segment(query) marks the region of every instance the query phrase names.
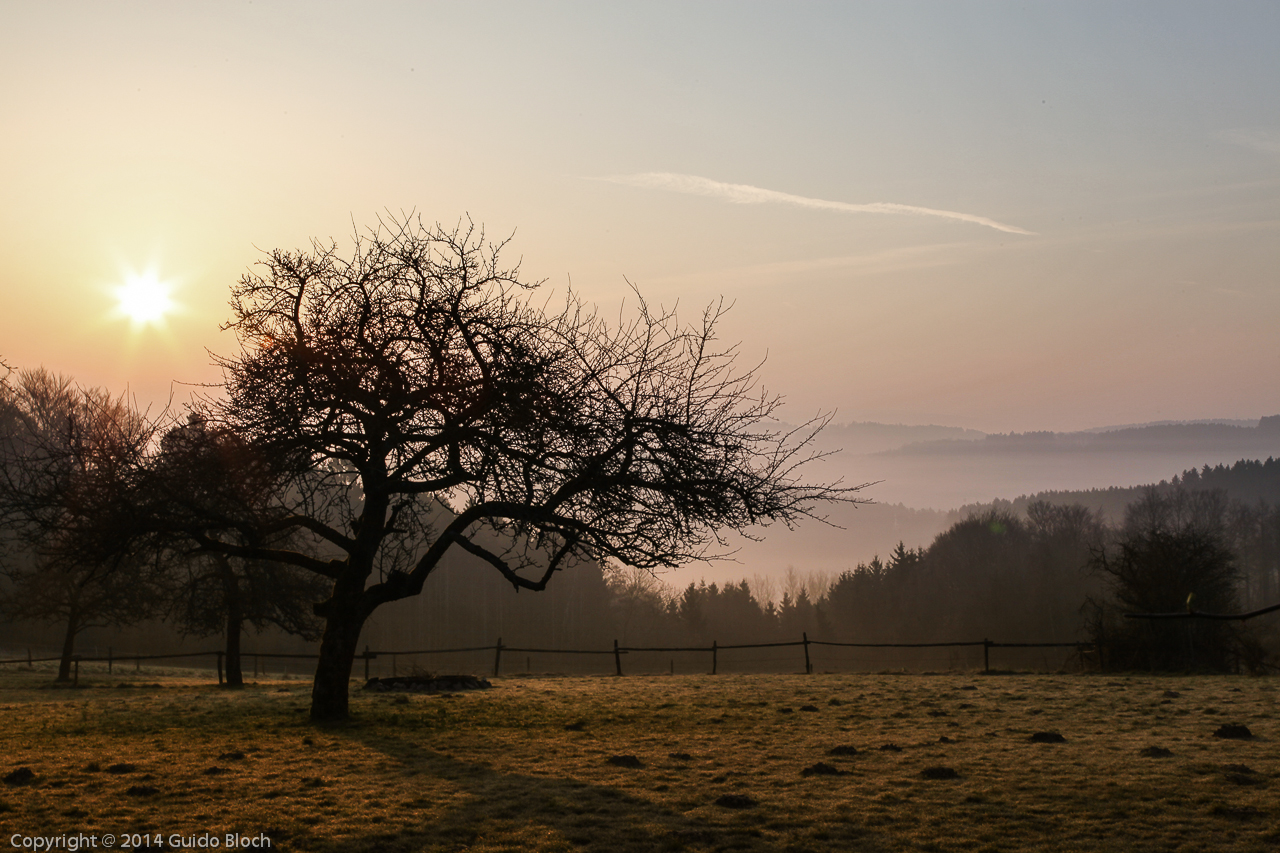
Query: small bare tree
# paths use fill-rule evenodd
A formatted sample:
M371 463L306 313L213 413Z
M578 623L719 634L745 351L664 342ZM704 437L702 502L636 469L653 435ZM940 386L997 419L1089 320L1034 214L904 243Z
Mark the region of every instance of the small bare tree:
M185 423L168 429L160 440L160 452L150 460L150 491L153 499L163 500L166 508L146 514L153 521L161 521L151 533L152 548L170 557L171 617L182 633L199 636L223 634L226 654L226 685L242 687L241 638L246 626L260 631L270 625L311 640L318 639L320 624L310 607L327 592L322 578L297 567L202 550L187 531L203 535L216 528L222 541L283 547L290 546L289 524L279 525L272 470L244 440L226 430L213 429L201 415L192 412Z
M311 699L313 720L341 719L348 715L348 683L362 625L381 604L417 594L448 549L459 548L490 565L517 588L539 590L573 561L603 559L650 570L709 555L724 546L720 531L811 517L824 501L853 501L856 488L806 482L798 472L818 426L784 434L767 426L779 400L758 389L753 371L737 369L734 348L718 346L715 332L724 308L712 305L692 327L641 300L630 318L613 327L572 297L555 312L530 302L532 286L499 260L506 243L491 244L470 224L450 230L408 220L388 223L358 241L352 258L341 258L333 245L314 244L311 251L276 251L233 290L231 324L241 341L241 353L223 360L226 396L210 401L210 418L254 444L274 468L279 506L271 529L300 533L298 546L284 548L224 535L216 523L190 533L207 550L298 566L330 580L332 593L315 610L326 621Z
M0 567L13 583L0 606L12 620L64 621L65 631L58 680L69 679L76 635L91 627L131 624L156 615L162 586L156 565L139 550L124 505L151 439L151 425L121 398L112 398L103 391L79 389L68 379L39 369L22 371L4 397L5 427L0 442L0 511L5 541L0 549Z

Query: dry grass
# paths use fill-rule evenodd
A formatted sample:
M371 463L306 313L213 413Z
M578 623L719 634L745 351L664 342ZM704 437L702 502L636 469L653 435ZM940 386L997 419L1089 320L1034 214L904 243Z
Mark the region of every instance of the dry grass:
M1044 675L766 675L502 678L493 690L451 697L355 694L356 723L319 729L306 722L309 685L300 681L264 683L233 693L172 674L124 689L101 673L75 690L49 688L47 672L0 674L0 776L26 766L36 775L28 784L0 786L0 826L5 840L13 833L267 833L281 850L980 850L1280 850L1280 740L1274 679ZM1224 722L1248 725L1252 740L1225 740L1212 735ZM1036 732L1060 732L1064 743L1033 743ZM1151 746L1172 754L1151 758Z

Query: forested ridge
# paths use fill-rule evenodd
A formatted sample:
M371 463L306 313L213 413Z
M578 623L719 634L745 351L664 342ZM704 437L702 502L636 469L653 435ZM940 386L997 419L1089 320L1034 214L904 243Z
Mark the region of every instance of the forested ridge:
M952 521L975 514L995 510L1024 514L1031 503L1042 501L1054 504L1080 504L1100 513L1108 522L1117 523L1123 519L1126 508L1151 488L1161 492L1170 492L1180 488L1193 491L1222 490L1231 499L1250 505L1265 502L1272 505L1280 504L1280 460L1270 457L1265 460L1240 460L1231 465L1204 466L1200 469L1190 468L1166 481L1151 485L1072 491L1044 491L1014 499L964 505L952 513Z
M806 571L802 564L781 577L755 576L731 583L693 583L677 589L649 571L589 562L569 566L544 592L517 592L510 583L468 554L450 555L418 596L390 605L369 622L360 642L376 649L406 650L504 644L542 648L608 648L615 639L626 645L675 646L793 641L803 633L814 639L869 643L923 643L990 638L1000 642L1086 641L1102 630L1123 628L1113 581L1098 565L1097 555L1115 550L1141 523L1142 512L1178 503L1184 522L1207 533L1227 551L1233 593L1222 605L1236 610L1280 602L1280 461L1269 459L1191 469L1155 485L1074 492L1047 492L958 509L949 528L928 543L900 544L888 554L857 562L839 574ZM111 631L117 649L166 650L180 641L167 626L153 623ZM245 650L309 650L309 645L271 629L246 639ZM29 623L4 625L4 640L13 645L53 638L57 631ZM1267 623L1250 629L1251 641L1274 655L1276 630ZM1178 610L1190 591L1171 585L1160 592ZM90 631L89 641L107 633Z
M917 455L962 453L995 454L1014 452L1101 452L1146 451L1179 448L1214 447L1247 449L1251 454L1261 447L1276 447L1280 431L1272 417L1262 418L1256 426L1216 423L1156 424L1107 430L1060 433L1049 431L988 434L977 440L946 438L918 441L885 452L890 454Z
M1188 471L1153 486L1079 493L1049 493L960 510L952 526L929 543L912 546L902 543L889 554L858 562L836 576L793 570L781 578L756 577L732 583L695 583L675 590L651 574L617 567L578 566L556 601L542 604L494 586L486 596L464 577L473 574L463 565L452 567L422 599L407 606L433 608L434 619L412 619L407 612L400 630L386 622L387 637L411 625L439 624L442 615L471 595L486 602L472 622L451 634L489 643L496 636L531 643L579 636L584 644L602 647L615 639L634 645L726 644L794 640L804 631L812 638L851 642L931 642L991 638L1007 642L1075 641L1091 639L1105 618L1116 617L1114 585L1096 558L1160 526L1150 516L1164 513L1170 520L1159 522L1174 532L1202 532L1229 553L1233 595L1223 607L1260 607L1280 599L1280 463L1270 459ZM1173 581L1158 592L1180 606L1190 592ZM1264 641L1271 629L1262 624L1260 635Z

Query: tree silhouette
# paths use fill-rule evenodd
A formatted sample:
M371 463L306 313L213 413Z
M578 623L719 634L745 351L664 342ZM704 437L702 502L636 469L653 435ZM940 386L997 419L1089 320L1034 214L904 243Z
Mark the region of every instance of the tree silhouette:
M16 383L2 387L3 430L0 434L0 513L4 541L0 545L0 567L13 584L0 606L14 620L61 620L65 625L58 680L69 680L76 636L89 627L132 624L156 614L161 600L162 583L158 568L137 546L130 515L123 510L151 438L151 425L121 398L113 398L99 389L78 389L70 379L40 369L19 371Z
M1238 609L1236 557L1226 542L1225 518L1226 500L1222 493L1177 491L1164 493L1151 489L1128 509L1122 534L1114 547L1096 550L1091 566L1106 580L1118 605L1126 612L1146 614L1196 610L1212 613L1231 613ZM1222 671L1232 667L1242 645L1239 630L1225 622L1134 620L1108 631L1108 648L1115 665L1170 670L1203 669Z
M145 515L158 522L151 546L170 557L171 617L183 633L200 636L222 633L225 640L227 685L234 687L243 685L240 652L241 635L247 625L260 630L270 625L309 639L319 638L319 623L309 608L327 592L321 579L297 567L202 549L204 539L215 529L220 543L289 545L289 524L280 520L280 505L273 490L277 484L274 469L238 436L224 429L212 429L203 417L193 412L185 424L169 429L160 440L160 453L151 460L149 492L153 501L164 503Z
M806 482L796 469L815 455L808 444L821 423L787 433L766 426L779 400L758 389L753 370L738 370L734 348L717 345L716 328L724 306L711 306L692 327L640 300L629 318L612 327L570 295L558 311L534 304L533 286L499 261L506 242L492 244L471 223L449 230L409 220L385 223L358 241L351 259L340 258L334 245L313 244L311 251L276 251L233 289L232 309L242 351L224 360L226 397L210 401L210 417L259 449L276 475L277 530L299 533L298 547L284 548L224 536L214 523L198 534L205 549L297 566L331 580L331 595L315 607L325 624L312 695L313 720L346 718L349 679L362 625L379 605L416 594L447 551L458 548L485 561L517 588L539 590L573 561L606 559L648 570L706 556L723 546L720 531L812 516L823 501L854 500L855 487Z

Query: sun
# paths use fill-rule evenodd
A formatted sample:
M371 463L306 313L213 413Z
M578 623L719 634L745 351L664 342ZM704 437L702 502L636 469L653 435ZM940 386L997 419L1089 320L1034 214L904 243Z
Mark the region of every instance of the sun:
M118 301L117 308L118 313L129 319L135 327L144 327L150 325L163 325L165 318L175 310L176 306L171 296L172 288L170 284L159 279L155 273L150 271L145 273L128 275L124 284L115 289L115 295Z

